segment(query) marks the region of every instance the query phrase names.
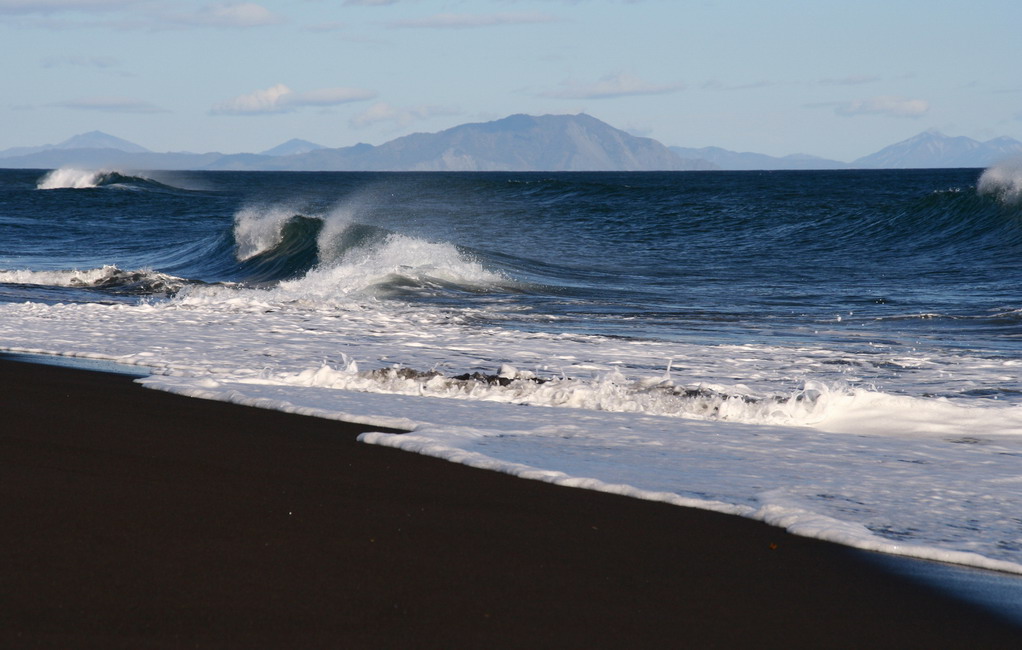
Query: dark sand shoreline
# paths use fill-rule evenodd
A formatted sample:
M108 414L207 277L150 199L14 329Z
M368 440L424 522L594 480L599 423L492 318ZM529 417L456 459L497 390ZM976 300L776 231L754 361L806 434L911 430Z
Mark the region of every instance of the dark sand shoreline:
M881 568L862 552L795 536L752 520L530 481L354 441L362 426L167 394L142 388L123 375L25 363L0 357L0 553L0 648L237 647L854 647L917 648L1018 647L1022 630L987 612Z

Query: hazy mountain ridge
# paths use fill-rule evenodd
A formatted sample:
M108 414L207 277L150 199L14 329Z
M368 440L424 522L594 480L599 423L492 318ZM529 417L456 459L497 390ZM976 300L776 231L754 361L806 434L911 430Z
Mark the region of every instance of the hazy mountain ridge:
M465 124L436 133L418 133L398 138L378 146L363 144L335 149L321 149L270 160L243 159L238 156L226 156L212 165L210 169L251 169L253 165L273 170L429 171L604 171L687 170L695 167L680 159L657 141L630 135L585 114L532 116L514 115L493 122Z
M327 147L302 139L295 138L260 153L260 155L271 156L281 156L301 154L316 150L327 148Z
M707 168L706 164L682 160L656 140L633 136L590 116L582 115L513 115L493 122L465 124L436 133L419 133L401 137L378 146L363 144L340 148L323 148L307 141L293 140L259 154L154 154L128 142L107 136L107 146L64 149L53 146L26 152L24 148L6 156L0 151L0 167L50 168L69 165L150 169L264 170L292 171L607 171L684 170Z
M950 137L936 131L926 131L904 141L888 146L873 154L858 159L852 164L858 167L873 168L949 168L986 167L1005 159L1022 156L1022 142L1006 137L1001 137L982 142L964 136Z
M49 149L30 154L10 157L0 157L0 168L49 169L64 167L79 167L87 169L106 169L110 168L134 170L201 170L224 156L220 153L195 154L189 153L135 153L109 148L80 148L64 150Z
M852 166L846 163L805 154L793 154L782 157L750 152L736 152L717 147L690 148L671 146L670 150L683 159L705 161L722 170L785 170L844 169Z
M849 163L802 154L779 157L749 152L735 152L716 147L667 147L653 139L633 136L586 114L533 116L518 114L490 122L464 124L434 133L414 133L377 146L364 144L331 149L305 140L293 139L260 153L159 153L99 131L78 135L53 146L17 147L0 151L0 167L49 169L65 166L165 170L373 171L650 171L673 170L807 170L812 169L986 167L1007 158L1022 157L1022 142L1005 136L982 142L965 137L952 137L930 130Z
M796 154L780 157L748 152L735 152L716 147L692 148L670 147L671 151L684 158L703 159L724 170L877 169L920 168L984 168L1006 159L1022 156L1022 142L1005 136L982 142L963 136L947 136L937 131L930 130L889 146L849 163L803 154Z
M148 149L123 139L98 131L93 131L74 136L55 145L45 145L29 147L17 147L0 151L0 159L17 157L52 151L63 151L87 149L94 149L98 150L109 149L132 153L152 153Z

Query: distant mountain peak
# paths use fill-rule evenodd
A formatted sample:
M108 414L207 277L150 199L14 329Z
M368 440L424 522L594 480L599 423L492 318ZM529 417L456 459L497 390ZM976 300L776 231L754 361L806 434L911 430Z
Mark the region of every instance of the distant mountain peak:
M1001 136L988 140L983 144L995 146L1005 146L1012 147L1022 145L1022 142L1007 136Z
M491 131L504 130L521 130L535 127L538 121L536 117L525 114L513 114L506 117L483 123L473 123L460 125L463 127L478 128L484 128Z
M302 165L303 169L378 171L620 171L693 169L692 165L676 156L656 140L633 136L588 115L535 115L515 114L494 121L463 124L435 133L417 133L401 137L375 147L361 146L313 151L288 161L288 165ZM227 164L242 163L236 159Z
M281 156L302 154L321 149L325 149L327 147L302 139L294 138L263 152L259 155L274 156Z
M884 148L873 154L860 158L853 163L855 166L871 168L983 168L1010 157L1022 156L1022 143L1007 137L1000 137L983 143L965 136L948 136L936 130L931 129Z
M148 153L149 150L136 144L98 130L76 135L52 147L54 149L110 149L132 153Z

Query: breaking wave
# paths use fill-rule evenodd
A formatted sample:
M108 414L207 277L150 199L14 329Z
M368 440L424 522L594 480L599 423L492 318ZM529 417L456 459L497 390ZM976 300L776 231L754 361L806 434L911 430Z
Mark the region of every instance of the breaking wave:
M1018 204L1022 201L1022 159L1017 159L1004 162L986 169L980 177L977 188L980 193L995 196L1002 202Z
M83 288L108 290L113 293L139 295L174 294L189 282L185 279L148 269L136 270L126 270L110 265L99 268L87 270L30 271L26 270L0 271L0 282L12 284Z
M91 189L103 187L110 187L122 189L177 189L148 177L110 170L89 170L74 168L61 168L47 173L37 182L37 189L43 190L64 189Z
M150 248L143 259L151 261L154 268L125 269L114 263L83 270L0 270L0 283L97 289L122 294L173 296L184 288L206 286L209 300L219 286L223 291L261 290L258 300L270 298L280 301L327 301L354 297L392 297L413 294L420 296L448 292L481 292L514 286L502 272L489 268L476 253L451 243L431 241L332 215L310 215L297 206L281 204L243 208L236 213L232 229L210 238L181 245ZM93 183L97 171L66 182Z
M476 373L449 376L435 370L425 371L396 367L360 371L357 362L345 357L341 368L326 364L295 374L285 374L259 381L298 386L498 402L512 404L653 415L763 425L806 426L833 433L889 435L893 429L905 436L940 437L954 442L971 441L978 430L992 432L997 436L1022 436L1022 411L1012 406L985 406L981 408L942 400L924 399L814 381L786 394L766 395L737 391L735 386L701 384L688 386L675 384L669 377L670 369L664 377L630 378L617 371L590 378L540 377L534 373L503 364L494 374Z
M302 213L293 206L275 205L263 207L248 207L236 213L233 231L237 279L246 284L275 283L282 292L294 293L298 297L327 297L375 290L383 294L419 289L453 289L465 291L486 290L511 283L506 276L489 268L471 251L447 242L435 242L356 222L343 215L311 216Z

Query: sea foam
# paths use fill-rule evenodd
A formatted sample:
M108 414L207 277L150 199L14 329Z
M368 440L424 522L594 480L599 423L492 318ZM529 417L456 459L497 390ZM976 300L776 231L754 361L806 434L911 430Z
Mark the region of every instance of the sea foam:
M99 268L83 270L60 270L44 271L22 270L0 270L0 282L18 284L46 286L118 289L131 289L133 293L174 293L187 283L185 279L149 269L124 270L110 264Z
M37 189L85 189L97 187L104 175L108 173L104 171L88 170L73 168L61 168L52 171L43 176L37 184Z
M505 280L501 275L490 271L463 253L453 244L430 242L419 238L393 233L378 244L348 250L332 264L319 266L302 278L281 283L280 291L305 297L328 297L339 293L348 294L361 292L385 285L408 288L442 284L456 285L465 289L498 284Z
M180 192L183 188L171 186L147 176L134 172L110 169L94 170L68 167L64 167L49 172L37 181L37 189L45 190L58 189L91 189L101 187L108 187L133 190L152 189L167 191Z
M235 213L233 233L236 244L236 256L239 261L244 261L270 250L281 242L284 225L293 218L300 215L302 210L299 206L288 204L276 204L272 205L247 206Z
M977 188L980 193L995 196L1005 203L1017 203L1022 200L1022 159L1015 159L997 164L985 170L980 177Z

